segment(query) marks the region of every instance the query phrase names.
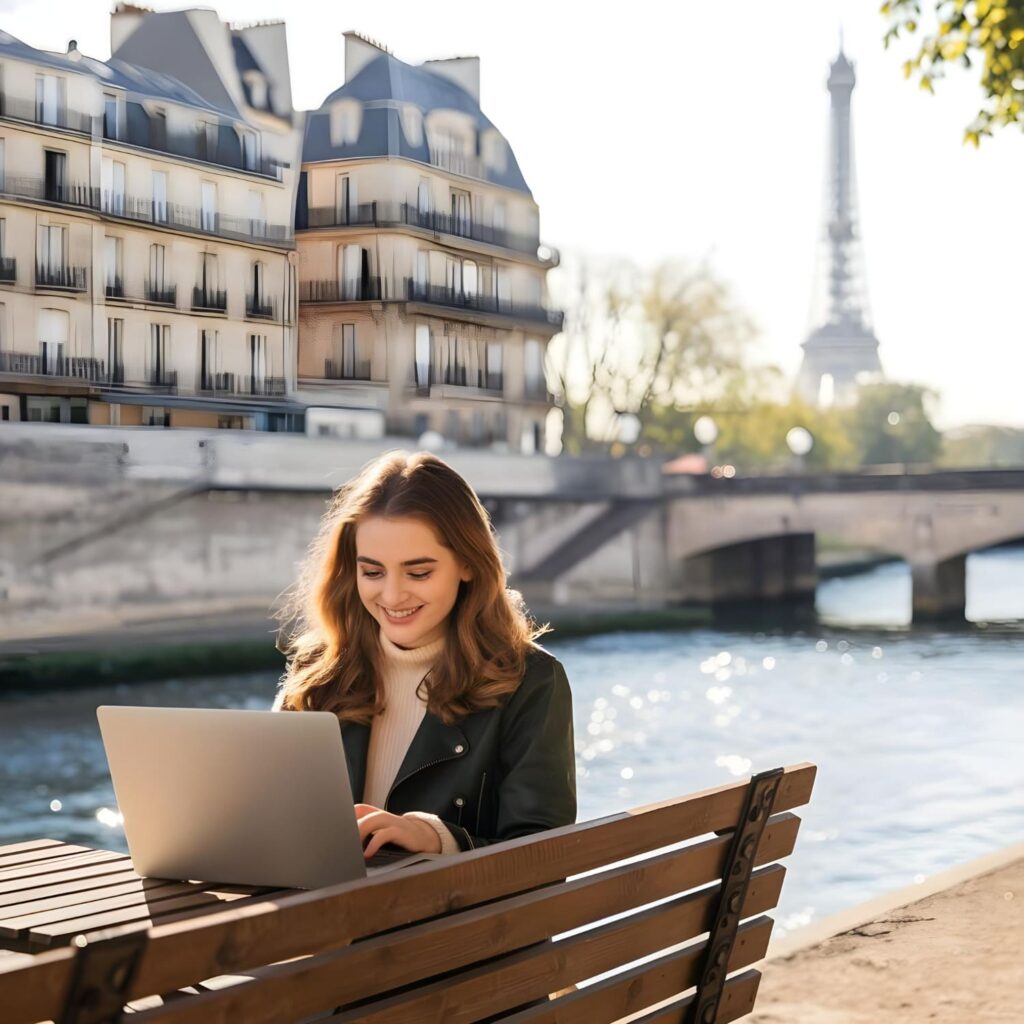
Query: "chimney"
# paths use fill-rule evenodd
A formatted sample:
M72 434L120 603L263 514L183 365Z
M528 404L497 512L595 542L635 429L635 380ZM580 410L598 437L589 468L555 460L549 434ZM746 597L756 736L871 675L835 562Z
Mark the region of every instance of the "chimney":
M350 81L370 62L383 54L390 54L389 50L382 44L351 30L344 33L345 46L344 55L345 84Z
M478 56L430 60L426 61L420 66L437 75L453 82L471 95L479 105L480 99L480 60Z

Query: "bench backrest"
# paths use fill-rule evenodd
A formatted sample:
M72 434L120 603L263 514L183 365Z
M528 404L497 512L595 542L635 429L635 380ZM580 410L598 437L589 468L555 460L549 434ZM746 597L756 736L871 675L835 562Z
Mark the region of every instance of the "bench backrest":
M86 1024L119 1018L120 1006L133 1000L132 1024L244 1020L249 1024L297 1021L344 1006L333 1020L379 1024L468 1024L518 1009L508 1021L610 1022L672 999L642 1021L731 1021L751 1010L760 975L749 967L764 956L772 925L765 913L777 904L785 869L774 862L792 852L800 819L788 812L810 798L816 768L804 763L722 787L350 883L148 928L128 927L84 936L76 946L37 955L29 964L0 964L0 1000L6 1024L52 1019L61 1024ZM644 958L645 962L548 1001L545 996ZM197 995L166 1000L150 998L205 981Z

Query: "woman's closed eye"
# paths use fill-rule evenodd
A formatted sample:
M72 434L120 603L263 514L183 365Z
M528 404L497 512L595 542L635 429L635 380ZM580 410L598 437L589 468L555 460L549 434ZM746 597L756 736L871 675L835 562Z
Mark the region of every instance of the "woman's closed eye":
M409 573L410 577L417 580L424 580L430 577L432 573L428 571L421 573ZM376 579L382 574L378 571L364 571L362 574L363 578Z

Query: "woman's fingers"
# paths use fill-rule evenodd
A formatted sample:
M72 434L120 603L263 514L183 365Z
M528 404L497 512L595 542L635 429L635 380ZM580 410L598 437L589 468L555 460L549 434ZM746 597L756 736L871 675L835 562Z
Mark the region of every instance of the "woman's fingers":
M404 847L408 848L399 829L393 826L388 826L374 832L364 851L364 858L369 859L377 853L381 846L388 842L392 842Z

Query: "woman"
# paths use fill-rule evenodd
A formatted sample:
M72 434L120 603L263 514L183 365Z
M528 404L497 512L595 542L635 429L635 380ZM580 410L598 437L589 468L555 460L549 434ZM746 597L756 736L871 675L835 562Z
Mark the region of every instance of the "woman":
M324 519L285 617L297 626L281 646L289 661L274 706L282 710L330 710L340 718L357 818L367 860L386 842L413 852L453 853L575 822L576 798L571 693L562 664L535 642L549 627L538 627L523 608L520 594L506 588L506 575L486 511L463 477L431 453L394 451L380 455L338 491Z

